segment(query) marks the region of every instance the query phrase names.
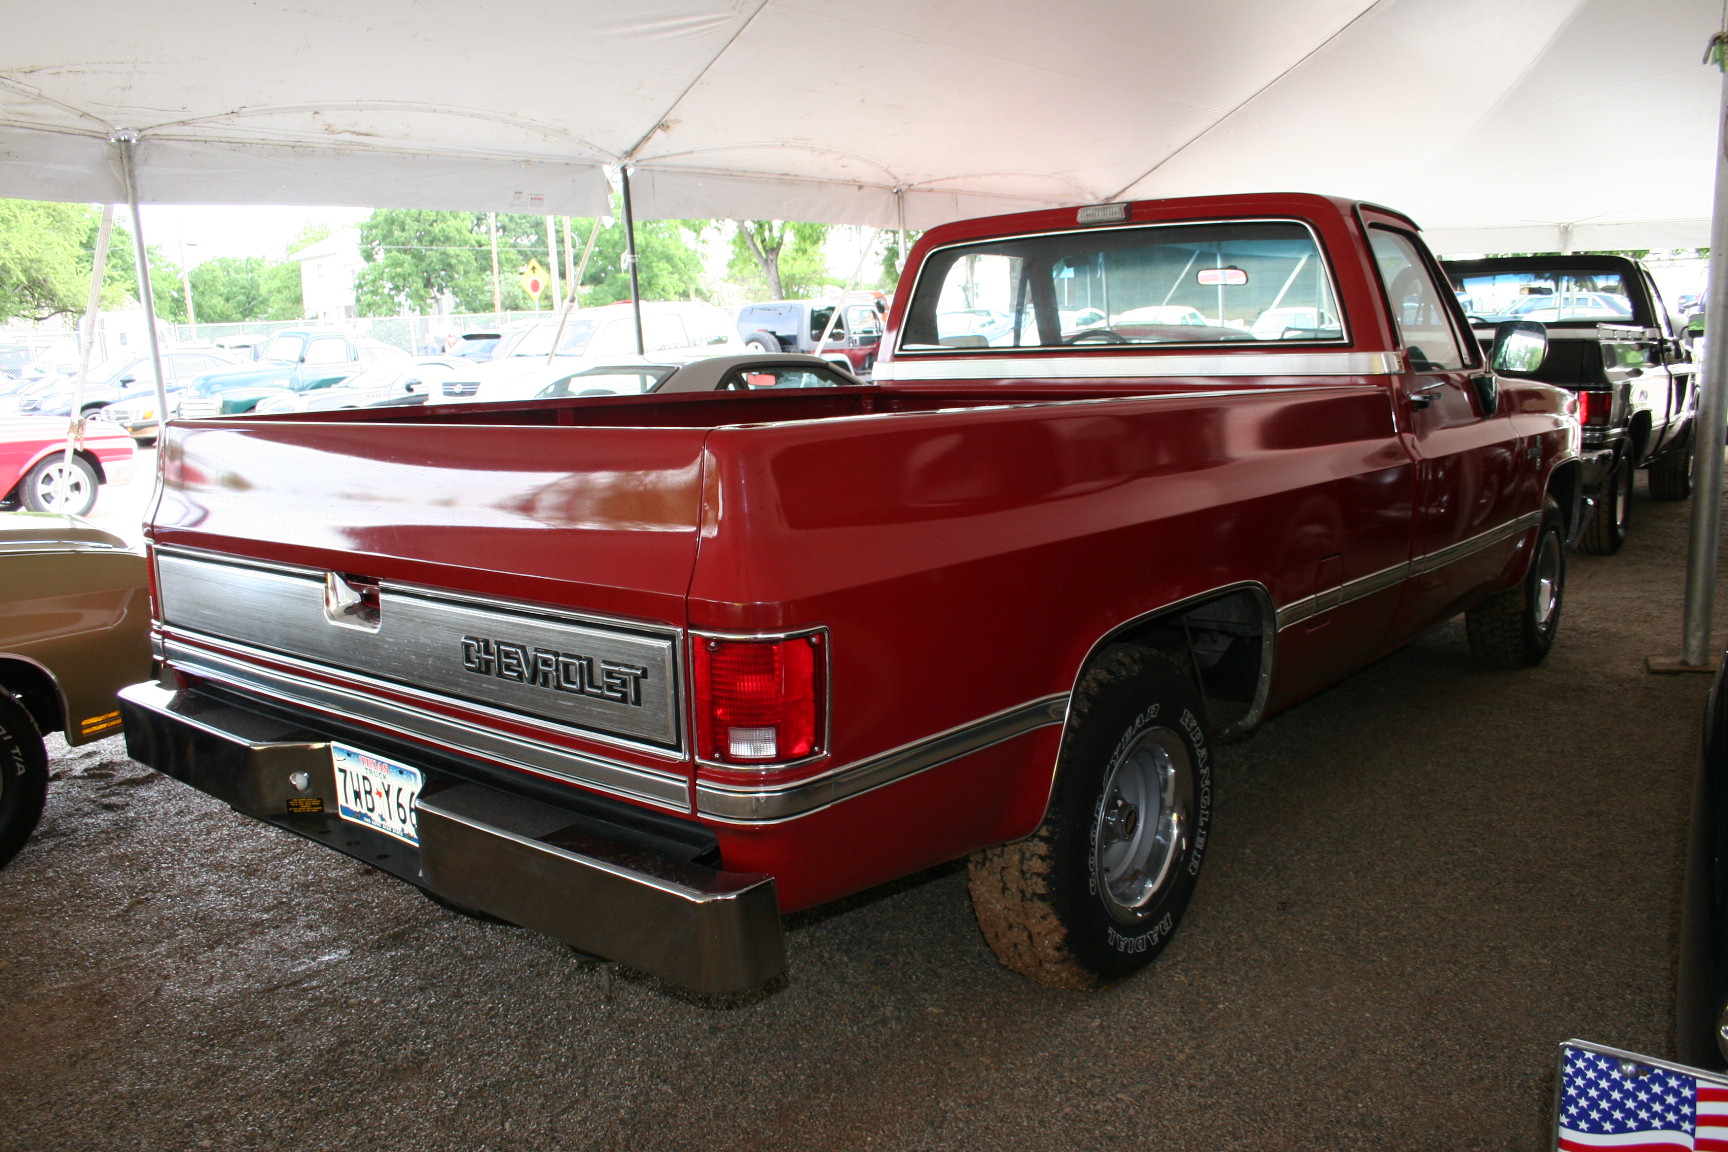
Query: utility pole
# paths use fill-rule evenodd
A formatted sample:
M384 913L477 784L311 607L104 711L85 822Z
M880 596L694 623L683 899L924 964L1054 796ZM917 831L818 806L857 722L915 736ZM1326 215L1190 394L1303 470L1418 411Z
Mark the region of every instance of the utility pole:
M497 212L488 212L491 254L492 283L495 312L502 320L501 289L499 271L497 220Z
M560 288L559 251L553 216L545 216L546 234L549 253L548 270L552 292L552 306L555 311L561 306L562 298Z
M186 253L187 247L196 247L196 242L186 242L182 237L179 241L181 259L180 264L183 280L183 287L188 321L189 339L194 342L198 339L195 309Z

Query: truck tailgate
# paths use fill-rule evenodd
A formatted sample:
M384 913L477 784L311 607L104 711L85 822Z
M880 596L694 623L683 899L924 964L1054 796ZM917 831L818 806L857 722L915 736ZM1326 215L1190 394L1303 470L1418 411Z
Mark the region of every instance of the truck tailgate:
M170 426L162 440L163 488L152 523L153 543L428 585L477 595L551 604L633 619L679 624L697 547L703 429L331 423L234 420Z

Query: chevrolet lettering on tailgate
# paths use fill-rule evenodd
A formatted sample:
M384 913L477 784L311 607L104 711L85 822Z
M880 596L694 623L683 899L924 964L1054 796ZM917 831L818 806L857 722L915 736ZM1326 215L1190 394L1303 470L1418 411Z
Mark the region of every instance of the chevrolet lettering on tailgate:
M491 676L564 692L609 700L641 707L641 685L649 670L643 667L599 660L592 656L562 652L501 640L464 636L461 642L462 663L466 670L479 676Z

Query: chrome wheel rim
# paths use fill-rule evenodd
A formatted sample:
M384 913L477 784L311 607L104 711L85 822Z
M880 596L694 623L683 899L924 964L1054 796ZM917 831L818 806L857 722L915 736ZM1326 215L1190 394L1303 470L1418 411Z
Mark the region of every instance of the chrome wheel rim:
M1192 822L1192 772L1187 748L1175 731L1158 727L1139 734L1125 752L1117 758L1105 782L1092 833L1095 886L1112 918L1127 925L1143 920L1164 888L1176 863L1187 846Z
M1614 522L1617 527L1622 527L1627 523L1633 482L1633 471L1629 462L1622 464L1623 481L1617 477L1614 499Z
M1561 559L1560 550L1553 546L1554 533L1544 530L1540 537L1539 551L1535 563L1533 595L1536 625L1541 629L1550 625L1558 608L1560 592L1561 572Z
M33 488L37 503L47 510L57 512L84 507L89 495L89 482L84 473L77 468L69 468L61 461L39 471L34 481Z

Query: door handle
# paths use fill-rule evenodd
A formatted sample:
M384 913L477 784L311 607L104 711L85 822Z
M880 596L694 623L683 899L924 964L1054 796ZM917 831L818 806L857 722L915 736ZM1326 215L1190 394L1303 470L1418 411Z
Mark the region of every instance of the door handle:
M1444 380L1439 380L1414 389L1408 394L1413 408L1424 409L1431 405L1440 390L1444 388L1446 383Z

